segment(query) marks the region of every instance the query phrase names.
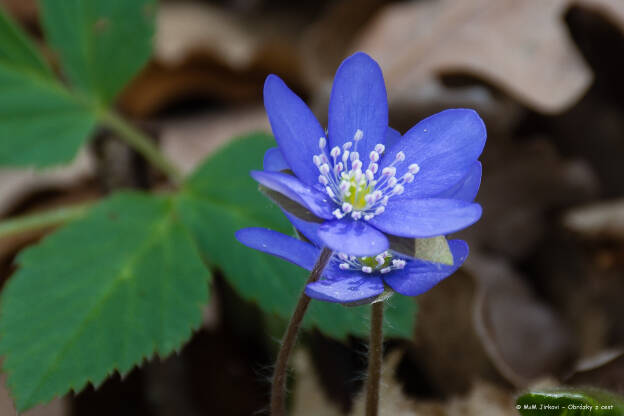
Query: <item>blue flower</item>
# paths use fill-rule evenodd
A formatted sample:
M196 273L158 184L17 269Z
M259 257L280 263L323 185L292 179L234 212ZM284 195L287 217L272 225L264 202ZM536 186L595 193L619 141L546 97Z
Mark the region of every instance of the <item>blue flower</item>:
M486 130L483 122L475 111L468 109L450 109L424 119L403 135L388 126L388 107L384 80L378 64L366 54L359 52L346 59L336 73L330 99L327 133L306 105L278 76L268 75L264 88L264 104L279 148L270 149L265 155L263 171L252 171L251 176L263 186L281 194L307 210L321 224L317 231L321 244L335 251L361 257L375 256L390 249L388 237L423 238L449 234L465 228L478 220L482 212L481 206L473 202L479 187L481 176L481 165L478 159L486 141Z
M341 253L334 253L323 273L323 278L306 286L305 292L309 297L325 301L347 304L361 304L385 299L387 294L386 285L398 293L409 296L414 296L424 293L457 270L468 256L468 246L463 240L449 240L449 245L454 261L452 266L412 258L390 250L379 253L375 256L359 257ZM235 236L242 243L250 247L279 257L308 270L312 270L320 252L318 246L268 229L260 228L247 228L238 231ZM314 228L319 226L307 223L309 228L301 230L307 236L314 238Z

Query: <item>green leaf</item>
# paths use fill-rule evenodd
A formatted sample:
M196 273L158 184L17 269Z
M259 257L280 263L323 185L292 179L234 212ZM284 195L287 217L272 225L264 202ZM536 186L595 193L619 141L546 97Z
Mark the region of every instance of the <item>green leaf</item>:
M0 12L0 165L35 165L41 167L70 161L93 129L95 122L95 116L73 97L68 92L53 76L46 64L23 32L4 14Z
M77 101L55 80L42 78L33 72L29 72L20 67L13 67L0 63L0 165L34 165L40 167L69 162L89 136L95 125L95 115Z
M4 356L3 369L8 375L8 383L18 408L24 410L70 390L79 391L90 381L97 386L115 369L124 374L153 354L166 355L178 348L201 323L201 308L208 298L208 273L186 228L178 222L171 198L129 193L118 195L98 205L84 218L68 225L22 253L17 260L20 266L3 291L0 306L0 351Z
M9 18L1 6L0 8L0 63L5 65L8 64L26 69L43 76L51 76L52 72L41 55L24 32Z
M436 236L438 237L410 239L412 238L389 237L390 245L391 249L415 258L438 263L453 265L454 261L447 239L443 236Z
M220 268L237 292L246 299L256 301L265 312L287 318L291 315L307 277L307 272L284 261L243 246L234 237L235 231L247 227L267 227L292 236L293 230L283 213L258 191L258 187L248 174L250 170L261 168L264 152L276 144L270 135L256 133L234 141L205 161L188 180L178 197L177 204L180 217L192 232L207 261ZM349 334L366 336L370 319L368 306L348 308L341 305L313 301L304 322L307 327L317 327L326 334L342 340ZM388 335L410 337L414 322L416 306L412 299L397 296L390 300L392 307L388 308L387 320L389 324Z
M146 64L151 54L155 23L156 4L155 0L62 0L42 0L40 5L43 24L48 42L60 53L62 66L66 74L74 85L101 103L110 103L131 78Z
M595 389L558 388L553 390L534 391L521 395L516 402L516 407L521 415L526 416L540 416L544 415L549 416L624 416L624 398L603 390Z

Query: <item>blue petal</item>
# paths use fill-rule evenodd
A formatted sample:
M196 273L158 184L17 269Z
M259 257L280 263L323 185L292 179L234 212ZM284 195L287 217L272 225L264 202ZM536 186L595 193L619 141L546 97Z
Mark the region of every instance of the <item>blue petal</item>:
M364 221L354 221L349 219L324 222L318 229L318 236L326 246L335 251L361 257L368 256L374 256L388 249L389 245L387 237L381 232Z
M331 212L332 202L327 195L315 189L304 184L295 177L291 175L277 172L251 171L252 178L261 184L271 189L280 193L308 209L314 214L321 218L328 219L334 218Z
M319 238L318 234L318 230L321 224L319 223L305 221L283 210L288 219L294 227L317 247L321 247L324 245L323 241Z
M273 171L277 172L290 169L290 168L278 147L268 149L265 153L263 163L263 170L268 171Z
M476 222L481 216L482 210L480 205L464 201L448 199L399 199L395 197L389 200L385 212L368 221L375 227L388 234L404 237L423 238L449 234L463 229Z
M342 303L348 303L375 297L384 292L384 285L382 279L376 276L367 276L363 277L358 275L351 276L347 276L339 279L324 279L307 285L305 291L306 295L312 298L324 301Z
M400 132L393 128L389 127L388 127L386 131L384 143L383 143L387 149L389 149L393 147L396 143L398 143L402 136Z
M304 183L310 185L317 183L318 177L318 170L312 160L314 155L320 152L318 145L320 137L325 137L324 131L314 115L304 102L286 86L280 78L274 75L268 75L264 85L264 103L274 136L283 155L289 166L298 178Z
M339 146L348 141L352 140L358 128L363 131L363 138L358 145L358 151L367 155L373 148L376 143L382 143L388 126L388 109L386 89L382 73L378 64L370 57L364 53L358 52L343 61L338 69L334 79L329 106L328 127L330 147Z
M380 163L380 170L394 161L397 153L401 151L406 155L405 161L397 165L397 178L405 172L410 164L417 163L420 167L420 171L416 174L413 182L405 187L404 198L423 198L435 196L451 187L460 181L468 172L481 153L486 142L486 131L484 123L474 110L466 109L451 109L440 112L421 121L407 132L398 143L390 148Z
M445 278L453 273L461 266L468 256L468 246L463 240L450 240L449 245L454 258L454 263L452 266L428 262L416 259L408 260L404 269L400 270L395 270L383 276L384 280L392 289L401 294L408 296L414 296L419 295L429 290Z
M272 255L281 258L310 271L312 269L319 255L319 250L310 244L294 238L269 229L261 228L246 228L237 231L235 235L239 242L249 247Z
M482 174L482 164L477 160L472 166L464 177L455 185L441 193L435 196L435 198L457 199L469 202L473 202L476 197L480 186Z

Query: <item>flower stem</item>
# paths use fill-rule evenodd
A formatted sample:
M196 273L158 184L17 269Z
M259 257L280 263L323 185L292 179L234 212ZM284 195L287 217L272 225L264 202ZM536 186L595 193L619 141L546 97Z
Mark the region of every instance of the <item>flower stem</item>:
M99 112L99 118L100 122L118 134L121 140L123 140L152 164L166 174L170 181L177 184L182 182L183 178L183 174L153 143L149 137L118 115L111 111L103 110Z
M281 347L276 362L272 382L270 412L271 416L283 416L286 414L285 409L286 385L288 364L291 353L295 344L298 331L311 299L303 292L302 292L294 312L289 322L288 326L281 343ZM327 248L323 248L319 257L309 276L306 285L319 279L333 252Z
M60 224L83 216L91 205L91 202L78 205L58 208L43 212L25 215L0 221L0 238L29 231L48 227Z
M366 404L366 416L377 416L379 404L379 392L381 373L383 350L383 317L384 301L371 304L371 328L369 346L368 369Z

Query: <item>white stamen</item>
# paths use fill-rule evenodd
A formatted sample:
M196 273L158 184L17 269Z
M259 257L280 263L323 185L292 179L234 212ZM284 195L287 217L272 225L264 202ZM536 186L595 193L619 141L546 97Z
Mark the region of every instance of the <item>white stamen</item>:
M355 170L361 170L362 166L362 162L358 159L354 160L353 159L352 165L352 169Z
M398 180L393 175L388 181L388 185L391 189L392 188L397 184Z
M376 144L374 149L377 153L382 154L385 150L385 146L382 144Z
M361 129L357 129L354 135L353 140L356 142L362 139L363 137L363 131Z
M350 160L352 161L359 160L359 153L357 151L353 151L352 153L351 151Z
M342 219L344 216L344 214L339 210L341 209L336 209L331 213L338 219Z
M324 149L326 146L327 142L325 138L326 137L320 137L319 140L319 147L320 149Z
M323 185L328 185L329 182L326 176L320 175L319 174L318 181Z
M342 156L342 162L346 165L349 158L350 152L347 150L345 150Z
M385 262L385 253L384 253L377 255L375 258L379 266L383 265Z
M330 198L334 198L335 196L334 192L332 190L328 185L325 189L326 189L326 191Z
M334 159L338 157L341 153L341 151L340 147L336 146L331 150L330 154Z
M378 170L379 166L377 163L372 163L369 165L369 169L374 173L372 174L376 174Z
M361 212L359 211L354 211L351 213L351 217L355 220L359 220L362 216Z
M345 201L342 205L342 211L346 214L351 212L353 208L353 207L350 203L346 202Z
M383 213L385 211L385 207L383 206L378 207L375 211L375 215L379 215Z
M404 188L403 185L399 184L398 184L394 187L393 192L393 194L399 195L403 193L404 192Z
M391 167L386 167L383 169L382 170L382 175L388 177L393 177L396 173L396 168L389 166Z
M342 260L344 261L348 260L349 257L348 256L346 253L338 253L338 257Z
M369 221L374 218L375 215L373 214L368 214L364 215L364 221Z
M350 187L350 183L346 181L342 181L339 186L339 190L344 194L348 191Z
M374 173L369 169L368 168L365 172L365 175L368 181L373 181L374 177Z
M348 150L352 147L353 143L349 141L349 142L344 143L342 147L344 148L342 149L346 151Z
M362 269L363 272L368 274L372 273L373 269L371 267L367 266L363 266Z
M376 162L378 161L380 157L379 153L375 151L371 151L369 155L369 157L372 162Z
M313 162L317 167L321 165L322 162L321 161L320 157L318 155L314 155L313 158Z
M354 169L356 170L352 170L353 176L354 179L356 183L360 183L362 177L362 173L361 169Z
M414 174L418 173L420 169L419 165L415 163L413 163L408 167L409 173Z
M392 269L389 267L385 267L387 268L383 268L379 271L383 274L389 273Z
M340 269L343 270L348 270L349 268L349 264L345 263L341 263L339 266Z
M405 174L404 174L402 179L407 183L411 183L414 179L414 175L408 172Z
M406 263L404 260L398 259L393 259L392 262L393 266L397 268L398 269L402 269L405 267Z
M319 171L324 175L326 175L330 172L330 168L328 164L326 163L324 164L323 164L319 167Z
M401 151L397 153L395 158L396 158L397 161L401 162L405 160L405 155L403 151Z

